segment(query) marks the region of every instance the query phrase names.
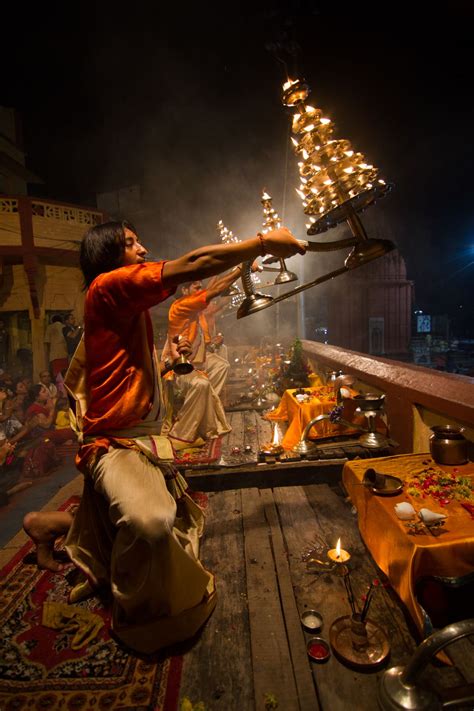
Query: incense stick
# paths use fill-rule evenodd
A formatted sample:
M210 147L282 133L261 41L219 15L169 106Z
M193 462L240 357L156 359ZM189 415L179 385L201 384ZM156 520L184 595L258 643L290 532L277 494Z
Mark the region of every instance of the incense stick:
M370 603L374 588L374 585L372 581L369 588L369 589L366 595L366 597L363 608L361 614L361 622L365 621L366 616L367 616Z
M356 614L355 600L354 598L349 571L343 577L347 595L351 610L353 614Z

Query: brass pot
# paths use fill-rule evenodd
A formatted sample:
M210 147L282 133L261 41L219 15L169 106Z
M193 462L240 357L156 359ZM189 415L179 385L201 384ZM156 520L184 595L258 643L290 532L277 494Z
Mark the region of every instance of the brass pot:
M469 441L463 436L464 428L457 427L450 425L443 425L441 426L435 426L431 428L433 433L430 437L430 451L433 459L437 464L454 465L465 464L469 460L468 453Z

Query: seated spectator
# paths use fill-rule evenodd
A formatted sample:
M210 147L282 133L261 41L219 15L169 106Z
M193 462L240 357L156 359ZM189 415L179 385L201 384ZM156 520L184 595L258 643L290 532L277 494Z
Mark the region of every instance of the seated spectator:
M66 442L69 440L72 442L75 436L70 426L69 411L69 404L67 398L62 397L58 399L56 407L55 428L56 432L63 431L67 430L70 435L71 435Z
M0 430L5 436L9 440L19 432L23 428L23 424L17 417L14 411L14 399L10 390L6 390L5 386L0 386Z
M18 420L23 423L25 422L25 414L28 392L28 388L23 379L24 378L18 378L14 381L13 396L12 401L13 413Z
M56 401L51 399L48 393L41 383L30 387L29 396L30 403L26 410L24 428L10 440L11 445L19 442L20 450L17 455L24 458L22 473L23 478L34 478L43 476L62 461L56 452L56 446L74 439L75 435L71 428L54 429L54 424L56 417Z
M0 466L3 470L3 466L7 466L12 464L14 457L14 453L15 445L10 443L6 437L5 437L4 433L0 431Z
M43 385L43 386L48 392L51 399L56 399L58 395L58 391L56 385L52 382L52 378L51 373L47 369L39 373L39 384Z

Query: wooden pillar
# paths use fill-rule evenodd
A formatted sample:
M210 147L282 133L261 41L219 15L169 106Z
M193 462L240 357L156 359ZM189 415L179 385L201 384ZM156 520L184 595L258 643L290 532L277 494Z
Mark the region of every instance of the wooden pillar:
M31 336L33 363L33 382L39 382L39 373L47 368L44 339L45 331L45 316L44 309L41 309L39 318L38 319L30 308L29 312L31 327Z

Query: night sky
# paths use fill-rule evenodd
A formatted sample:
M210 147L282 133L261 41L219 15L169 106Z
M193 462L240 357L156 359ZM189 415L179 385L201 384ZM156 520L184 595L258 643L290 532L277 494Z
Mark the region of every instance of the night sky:
M473 139L472 12L468 3L451 2L448 7L417 19L411 14L417 3L386 4L375 9L327 10L321 2L294 2L221 4L175 3L176 9L163 10L162 3L137 3L122 7L102 2L99 9L85 3L43 4L39 9L11 8L2 16L6 34L0 104L17 108L22 115L28 167L43 179L45 184L31 186L30 194L95 206L95 193L135 184L142 186L147 228L143 238L157 256L172 257L188 249L218 240L215 224L220 219L241 237L251 236L262 223L260 196L263 186L274 196L274 205L297 236L304 237L306 219L294 190L299 184L296 159L288 143L290 114L281 104L281 86L288 70L291 78L304 77L312 89L310 100L336 123L336 137L349 139L395 188L389 195L367 211L367 225L376 224L380 235L395 240L407 264L408 278L415 282L416 307L432 313L448 313L474 332L474 212L472 194ZM343 226L317 239L333 239L343 233Z

